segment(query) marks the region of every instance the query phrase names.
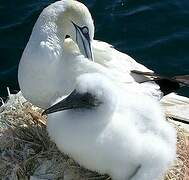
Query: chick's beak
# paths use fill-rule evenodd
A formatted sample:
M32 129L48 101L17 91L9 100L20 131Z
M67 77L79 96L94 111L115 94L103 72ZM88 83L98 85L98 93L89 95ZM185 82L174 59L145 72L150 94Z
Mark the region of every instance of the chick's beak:
M84 94L78 93L75 89L72 93L65 98L59 102L55 104L49 108L45 110L42 114L43 115L45 115L53 113L60 111L71 109L76 109L81 108L90 109L99 105L101 103L94 99L94 98L91 94L87 93L82 93Z

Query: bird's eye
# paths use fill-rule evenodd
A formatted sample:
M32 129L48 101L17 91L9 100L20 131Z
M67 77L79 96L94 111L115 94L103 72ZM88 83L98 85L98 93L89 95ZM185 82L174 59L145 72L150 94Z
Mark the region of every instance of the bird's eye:
M82 31L84 35L89 34L89 32L88 27L84 26L83 28L82 26Z
M90 41L89 31L88 27L85 26L81 28L81 30L83 34L88 41Z

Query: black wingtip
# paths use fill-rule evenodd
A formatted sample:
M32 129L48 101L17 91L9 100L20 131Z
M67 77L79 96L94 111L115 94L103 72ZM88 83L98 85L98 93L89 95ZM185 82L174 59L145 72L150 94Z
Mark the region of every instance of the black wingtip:
M136 70L133 70L130 72L138 75L142 75L148 77L150 77L150 79L148 79L145 81L143 82L152 81L153 81L160 86L160 90L162 91L164 95L166 95L168 94L176 91L182 87L185 86L189 87L189 75L176 76L172 77L161 76L153 72L144 72Z
M181 87L179 82L176 81L171 79L161 78L163 79L154 79L154 82L159 85L160 89L163 93L164 96L173 92L177 91Z

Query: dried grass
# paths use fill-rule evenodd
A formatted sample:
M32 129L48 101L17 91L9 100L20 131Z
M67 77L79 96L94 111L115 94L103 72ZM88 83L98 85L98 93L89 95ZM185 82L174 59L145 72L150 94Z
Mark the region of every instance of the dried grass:
M177 125L175 125L175 127L177 131L177 158L173 166L170 168L165 177L165 180L189 180L189 133L179 126Z
M65 154L60 153L55 144L50 141L46 129L46 119L41 116L42 110L33 106L24 100L20 93L16 95L10 95L9 101L0 108L0 158L0 179L8 179L12 180L23 179L23 180L28 179L34 180L41 179L53 179L76 180L110 180L110 177L86 170L80 166ZM171 168L165 176L165 180L187 180L186 175L189 174L189 148L188 144L189 136L185 131L177 126L176 128L178 133L177 152L178 156L174 166Z

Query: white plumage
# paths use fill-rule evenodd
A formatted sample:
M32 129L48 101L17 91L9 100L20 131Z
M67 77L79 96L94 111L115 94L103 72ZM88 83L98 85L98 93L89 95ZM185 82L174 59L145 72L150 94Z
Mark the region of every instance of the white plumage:
M174 128L166 121L159 104L152 98L146 95L142 96L119 89L109 80L105 77L95 73L82 75L77 78L75 90L73 93L61 101L64 108L71 107L63 111L55 105L46 110L47 114L57 111L61 111L48 115L47 129L50 137L57 145L59 149L73 158L81 165L88 169L102 173L107 173L115 180L156 180L161 176L170 165L175 158L176 150L176 136ZM80 106L75 102L79 102L84 94L89 94L94 97L97 105L90 108L82 108L83 101ZM85 97L84 107L88 103Z
M73 89L75 82L77 76L86 72L107 72L105 73L123 86L131 85L134 92L143 92L152 96L159 98L162 96L158 86L152 83L148 83L140 86L137 82L144 80L143 76L130 75L130 70L151 71L127 55L116 50L106 43L94 40L93 41L94 33L94 27L92 18L86 6L79 2L71 0L62 0L52 4L43 10L34 27L28 43L23 53L19 66L18 75L19 85L24 97L33 104L43 108L49 107L52 102L59 97L67 94ZM85 62L89 61L93 58L95 62L99 64L97 69L91 66L85 64ZM65 39L66 35L70 35L70 39ZM78 63L77 61L81 61L83 63Z

